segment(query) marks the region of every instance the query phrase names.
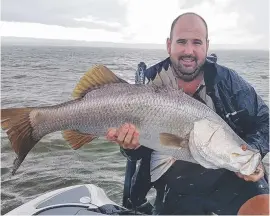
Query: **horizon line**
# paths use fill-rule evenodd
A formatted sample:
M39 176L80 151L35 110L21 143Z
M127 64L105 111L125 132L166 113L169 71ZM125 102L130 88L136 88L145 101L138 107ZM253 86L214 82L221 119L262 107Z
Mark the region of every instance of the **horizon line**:
M88 45L96 47L107 47L106 44L109 45L116 45L112 47L114 48L134 48L149 49L153 49L166 50L166 44L150 43L139 43L121 42L99 41L90 41L71 39L62 39L40 38L30 37L8 36L2 36L1 34L1 46L4 45L13 45L11 44L14 43L24 43L26 44L19 44L21 45L39 45L44 46L48 45L53 46L71 46ZM245 48L246 46L247 45L235 44L210 44L209 48L210 50L214 49L221 50L254 50L269 51L269 46L265 49L261 48L249 47ZM54 43L52 44L38 44L36 43L40 41L46 41L49 43ZM128 47L129 46L137 46L139 47ZM121 45L126 46L126 47L121 47ZM145 48L139 46L146 46ZM57 42L61 42L58 45ZM101 45L102 43L104 44L105 42L105 45ZM18 44L13 44L14 45L20 45Z

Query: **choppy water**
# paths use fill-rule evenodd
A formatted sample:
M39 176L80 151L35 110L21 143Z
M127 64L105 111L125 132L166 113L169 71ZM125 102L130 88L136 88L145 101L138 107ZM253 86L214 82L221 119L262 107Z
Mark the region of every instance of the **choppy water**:
M10 107L35 106L50 105L69 100L73 89L80 78L93 64L100 63L104 64L120 76L130 82L134 82L134 73L140 61L144 61L147 65L151 65L167 57L166 52L161 50L148 50L101 48L63 47L46 47L2 46L1 67L1 104L3 108ZM1 148L1 204L2 214L34 198L40 194L51 190L76 184L93 183L103 188L111 199L120 204L122 200L122 193L126 160L119 152L119 147L104 140L99 140L83 147L77 151L73 151L58 133L47 135L28 155L15 176L10 175L12 164L15 156L5 135L2 131ZM219 58L220 63L234 69L250 82L267 103L269 96L268 92L269 86L268 62L269 62L268 52L262 51L215 51Z

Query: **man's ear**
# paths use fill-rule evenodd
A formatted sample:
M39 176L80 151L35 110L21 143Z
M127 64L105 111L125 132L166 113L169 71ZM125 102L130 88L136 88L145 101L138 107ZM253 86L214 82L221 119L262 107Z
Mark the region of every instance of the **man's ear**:
M171 52L171 39L169 38L168 37L166 42L167 48L167 52L170 56Z
M208 53L209 45L209 39L207 39L206 44L206 53Z

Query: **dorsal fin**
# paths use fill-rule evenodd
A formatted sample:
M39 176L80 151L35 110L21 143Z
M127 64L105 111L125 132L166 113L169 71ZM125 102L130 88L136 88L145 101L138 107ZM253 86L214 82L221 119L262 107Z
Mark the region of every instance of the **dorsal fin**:
M129 83L124 80L116 76L113 72L103 65L95 65L95 66L85 73L84 75L76 86L72 94L72 95L75 99L80 98L81 98L88 92L92 90L90 89L94 89L103 85L113 83Z

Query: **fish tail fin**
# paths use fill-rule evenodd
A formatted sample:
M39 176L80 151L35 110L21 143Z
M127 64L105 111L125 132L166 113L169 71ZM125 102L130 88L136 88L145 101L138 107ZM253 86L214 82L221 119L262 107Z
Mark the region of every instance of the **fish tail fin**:
M5 130L11 143L13 149L17 155L17 157L14 161L13 166L12 175L14 175L17 169L18 169L28 153L34 146L39 140L35 140L32 135L33 129L30 119L29 115L30 113L34 108L9 108L7 109L1 109L1 126L3 130Z

